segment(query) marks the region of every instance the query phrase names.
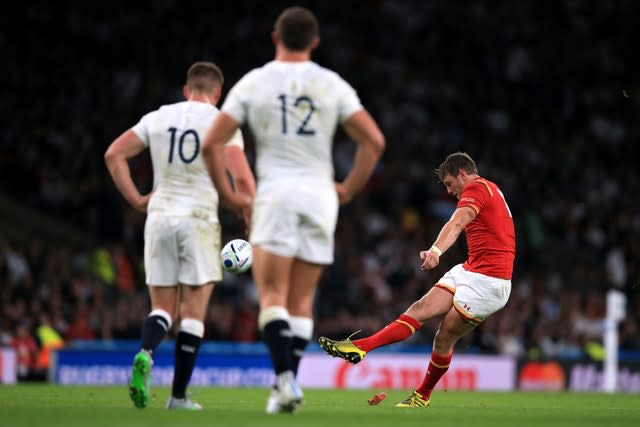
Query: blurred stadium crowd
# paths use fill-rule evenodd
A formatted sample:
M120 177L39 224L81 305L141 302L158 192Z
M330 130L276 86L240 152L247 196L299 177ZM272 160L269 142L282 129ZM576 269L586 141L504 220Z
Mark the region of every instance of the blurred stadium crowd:
M457 345L457 351L511 354L521 357L598 357L598 351L588 351L601 340L606 291L614 287L627 293L627 317L620 327L621 348L640 351L640 191L638 98L638 59L632 50L639 7L632 1L593 2L574 0L552 2L371 0L338 2L298 2L313 9L321 22L321 43L314 60L335 70L350 81L387 136L388 148L365 193L342 209L337 233L335 264L325 272L317 299L316 334L339 337L358 329L373 331L395 318L449 268L465 258L465 245L461 240L433 272L420 273L418 251L429 246L456 205L431 173L449 152L461 150L473 155L483 175L501 184L517 223L518 253L509 305ZM110 181L102 157L109 143L146 113L164 103L180 100L185 71L194 60L212 60L224 70L227 90L245 71L274 57L269 36L273 19L288 2L190 3L167 0L64 7L51 3L21 5L17 14L1 16L0 51L7 60L1 85L0 112L6 120L0 131L0 194L74 227L87 237L83 245L38 232L19 239L8 233L0 235L0 344L18 346L34 368L43 343L63 344L76 339L136 339L148 308L142 265L142 231L145 218L126 205ZM256 292L248 275L229 276L215 289L206 323L207 340L258 341ZM141 190L150 190L152 177L149 156L140 156L130 165ZM335 143L336 176L345 174L353 146L339 132ZM243 235L239 220L221 209L225 240ZM437 325L429 323L408 342L429 345ZM253 159L251 136L247 135L247 154Z

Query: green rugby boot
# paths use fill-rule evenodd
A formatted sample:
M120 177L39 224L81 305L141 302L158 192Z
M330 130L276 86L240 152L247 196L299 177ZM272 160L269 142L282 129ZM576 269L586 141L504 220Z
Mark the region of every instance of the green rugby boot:
M132 372L129 387L129 395L136 408L145 408L148 404L150 392L150 381L152 362L151 356L148 352L141 350L135 356L133 360Z

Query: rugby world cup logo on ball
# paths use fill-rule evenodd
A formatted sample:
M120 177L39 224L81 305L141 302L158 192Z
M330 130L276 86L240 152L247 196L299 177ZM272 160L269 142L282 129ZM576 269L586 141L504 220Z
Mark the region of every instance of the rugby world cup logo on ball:
M223 268L227 271L236 274L245 272L251 267L252 261L252 247L250 243L242 239L234 239L225 244L220 254Z

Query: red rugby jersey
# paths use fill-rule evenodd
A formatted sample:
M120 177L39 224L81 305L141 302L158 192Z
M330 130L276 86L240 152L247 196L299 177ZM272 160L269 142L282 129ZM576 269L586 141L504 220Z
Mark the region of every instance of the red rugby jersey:
M476 218L465 227L465 231L468 249L468 258L464 265L464 269L493 277L511 280L515 255L515 230L511 213L502 193L496 184L486 179L479 177L464 188L456 207L468 206L476 211Z

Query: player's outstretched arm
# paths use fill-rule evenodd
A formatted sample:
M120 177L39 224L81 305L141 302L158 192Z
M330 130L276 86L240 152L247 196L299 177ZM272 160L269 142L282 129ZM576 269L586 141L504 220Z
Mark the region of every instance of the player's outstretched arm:
M385 147L385 138L375 121L367 111L363 109L355 113L343 123L343 127L347 134L358 144L352 168L344 181L336 186L339 196L341 205L350 201L356 193L362 189L370 177Z
M439 264L439 257L454 244L457 239L466 226L476 217L476 212L471 208L467 206L463 206L456 209L447 223L443 226L431 248L425 251L420 251L420 257L423 262L421 267L422 271L430 270Z
M138 154L145 149L143 142L133 130L129 129L122 134L115 140L111 143L104 156L105 162L112 178L117 188L126 200L137 210L145 213L151 193L144 196L140 194L131 176L128 160Z

